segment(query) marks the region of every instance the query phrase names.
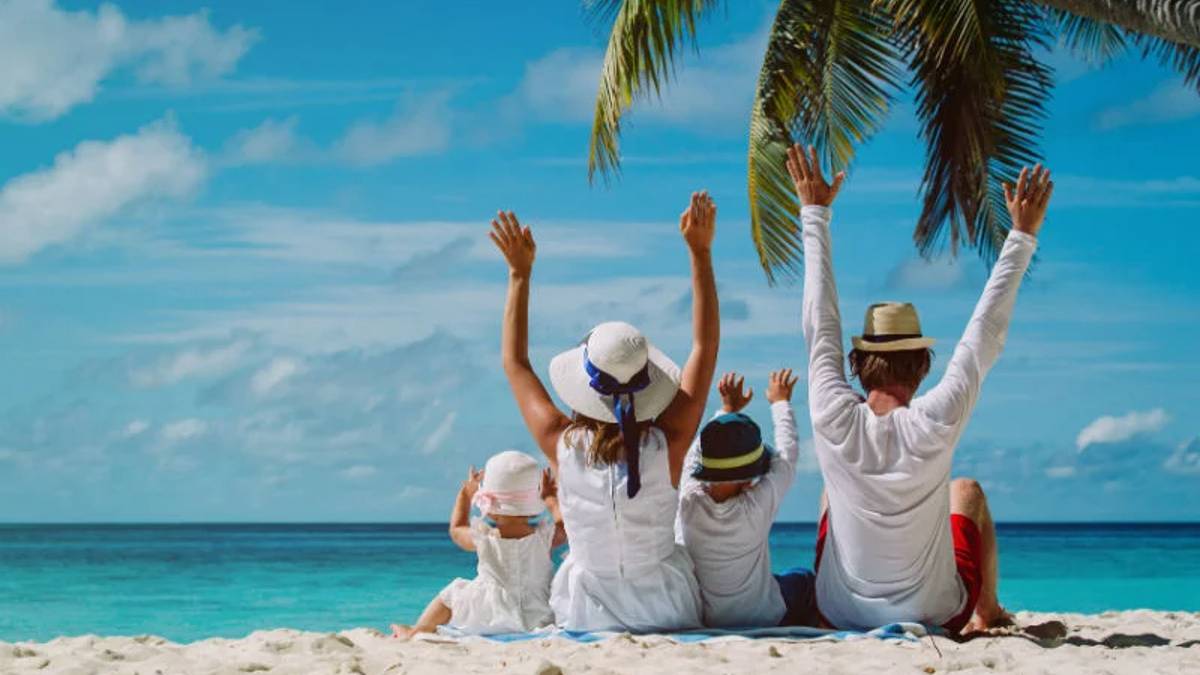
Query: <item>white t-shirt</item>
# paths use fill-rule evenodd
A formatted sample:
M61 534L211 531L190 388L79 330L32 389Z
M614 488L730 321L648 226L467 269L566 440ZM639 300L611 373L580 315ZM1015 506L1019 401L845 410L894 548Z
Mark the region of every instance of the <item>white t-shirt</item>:
M1036 238L1017 231L1010 232L981 297L940 382L927 393L885 415L877 417L846 381L840 316L831 260L828 207L804 206L802 212L805 270L803 328L809 351L809 402L814 434L814 451L824 478L829 504L829 531L817 578L817 602L823 616L837 628L869 628L897 621L915 621L941 626L961 612L966 601L966 590L957 575L949 517L949 479L953 453L979 395L982 381L1002 350L1018 288L1036 247Z
M699 439L689 449L680 486L680 502L677 538L687 549L693 561L703 600L704 624L711 627L751 627L778 626L787 611L779 586L772 573L768 536L781 502L794 481L799 444L791 404L782 400L771 405L776 451L768 471L758 483L738 496L720 503L715 502L704 489L703 483L691 477L691 471L700 461Z

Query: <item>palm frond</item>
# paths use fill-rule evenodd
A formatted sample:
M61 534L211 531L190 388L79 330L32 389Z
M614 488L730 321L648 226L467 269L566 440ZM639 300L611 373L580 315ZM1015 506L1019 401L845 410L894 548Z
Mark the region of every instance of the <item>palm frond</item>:
M1066 47L1087 61L1096 65L1103 65L1125 52L1128 46L1123 29L1112 24L1057 9L1050 9L1047 14L1051 22L1060 34L1060 38Z
M1020 166L1038 160L1037 139L1051 84L1050 70L1033 57L1034 46L1047 46L1048 38L1042 11L1019 0L946 0L935 2L896 0L890 3L912 62L918 109L928 160L922 182L923 208L913 238L926 256L947 243L954 252L963 241L975 247L988 262L993 260L1010 227L1003 204L1001 180L1014 177Z
M619 168L619 139L622 115L637 97L649 92L659 95L663 86L672 76L674 61L682 43L695 41L697 22L705 12L720 4L718 0L594 0L588 6L598 18L612 17L612 26L602 68L589 147L588 165L589 181L598 172L605 176Z
M776 271L795 277L802 259L795 194L784 164L792 135L816 145L823 159L835 172L850 165L856 146L876 132L886 117L899 75L896 50L890 42L890 23L871 0L783 0L775 18L760 74L751 116L748 174L752 237L769 281L774 283Z
M1183 76L1186 84L1197 89L1200 94L1200 49L1193 46L1170 42L1162 39L1142 34L1126 32L1135 47L1140 49L1144 58L1156 58L1163 64L1173 68Z
M1093 63L1101 65L1126 52L1130 45L1141 50L1142 58L1154 58L1164 65L1173 68L1185 77L1185 82L1200 89L1200 48L1191 45L1174 42L1113 23L1078 15L1059 9L1048 9L1048 17L1060 33L1066 46Z

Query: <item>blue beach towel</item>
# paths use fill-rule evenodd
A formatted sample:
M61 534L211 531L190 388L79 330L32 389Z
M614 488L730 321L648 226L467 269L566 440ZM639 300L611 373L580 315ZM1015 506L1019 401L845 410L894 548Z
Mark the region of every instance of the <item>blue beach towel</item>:
M736 630L716 629L702 629L680 632L656 634L678 643L684 644L733 639L782 639L798 641L847 641L861 639L876 639L888 641L914 642L929 634L924 626L914 623L893 623L867 631L841 631L799 626L790 626ZM478 638L503 643L552 638L565 639L584 644L600 642L625 634L617 632L582 632L548 628L526 633L514 633L483 635L470 634L449 626L441 626L438 631L438 637L451 639Z

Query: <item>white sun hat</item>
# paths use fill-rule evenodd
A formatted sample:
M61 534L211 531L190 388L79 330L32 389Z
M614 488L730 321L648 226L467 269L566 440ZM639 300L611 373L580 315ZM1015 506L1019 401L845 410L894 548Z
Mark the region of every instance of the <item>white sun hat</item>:
M624 322L605 322L594 327L584 343L553 358L549 368L550 381L562 400L576 412L599 421L613 423L618 421L614 413L614 396L601 393L605 380L619 388L641 387L632 393L636 421L653 420L670 405L679 389L680 369L675 363L651 344L637 328Z
M862 351L885 352L924 349L932 346L935 340L922 334L917 311L911 303L885 302L870 305L865 314L863 335L852 337L853 348Z
M472 502L484 515L539 516L546 508L541 496L542 478L542 469L537 460L525 453L514 450L507 450L490 457L485 466L482 482Z

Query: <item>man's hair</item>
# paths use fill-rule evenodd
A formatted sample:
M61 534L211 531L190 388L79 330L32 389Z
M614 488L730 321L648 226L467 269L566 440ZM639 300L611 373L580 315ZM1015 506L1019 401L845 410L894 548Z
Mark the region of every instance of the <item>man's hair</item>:
M923 349L882 352L865 351L854 349L849 352L848 359L852 375L858 378L865 391L898 386L915 390L930 370L933 354L932 349Z

